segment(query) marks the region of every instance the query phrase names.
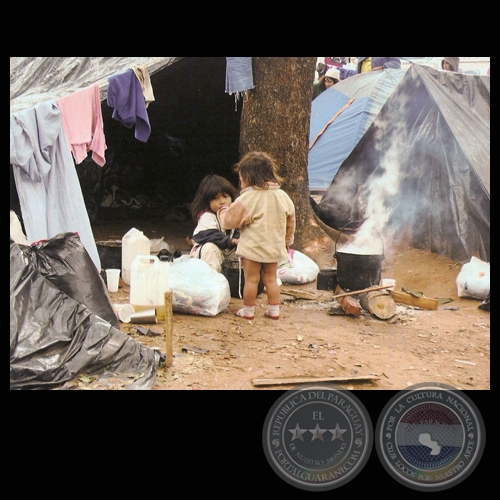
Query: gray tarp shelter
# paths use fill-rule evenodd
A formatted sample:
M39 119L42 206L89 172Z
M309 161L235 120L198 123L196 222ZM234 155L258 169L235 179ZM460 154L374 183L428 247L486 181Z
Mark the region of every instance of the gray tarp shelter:
M468 261L473 255L489 263L490 255L490 77L440 71L421 65L413 64L408 70L382 107L378 115L341 166L316 208L317 213L330 226L339 229L354 221L382 215L378 223L379 230L384 232L386 244L392 244L401 237L410 238L414 247L425 249L458 261Z
M124 389L135 390L152 389L156 379L156 371L163 354L139 343L119 330L103 281L75 233L57 235L43 243L28 246L11 241L10 253L10 388L18 390L27 389ZM102 101L106 96L108 76L125 70L134 64L144 64L151 75L181 58L39 58L11 58L11 113L31 108L42 102L68 95L95 83L99 84Z
M208 173L216 173L230 178L232 165L238 158L240 107L235 109L235 97L225 92L226 72L226 58L126 57L32 58L10 58L10 110L11 114L75 92L95 83L99 84L106 144L106 164L101 168L89 158L76 166L90 219L102 221L118 212L124 217L131 217L130 209L101 208L103 190L116 183L124 195L137 196L145 193L157 204L132 211L134 217L163 215L161 210L191 200L201 178ZM79 300L49 280L39 265L43 248L31 248L11 241L11 389L77 388L78 377L100 377L100 388L152 389L161 353L141 345L120 331L98 314L91 300ZM109 76L126 70L137 64L145 65L150 75L155 99L147 108L151 127L151 135L145 144L135 139L133 131L112 118L106 97ZM81 275L70 270L66 278L81 285ZM86 285L101 290L99 278L89 278ZM11 210L15 192L11 176ZM48 243L57 244L59 239L69 235L59 235ZM67 255L59 259L60 265L70 261ZM100 297L104 301L110 301L104 292Z
M140 209L135 211L135 217L155 217L191 202L200 181L208 172L225 176L237 184L238 180L231 167L239 158L239 131L242 100L235 107L235 96L226 92L226 57L102 57L32 58L10 58L10 110L11 114L50 99L56 99L97 83L100 89L103 124L107 147L105 154L106 164L101 168L88 158L76 167L91 224L104 222L112 218L130 218L130 211L103 207L101 203L111 192L112 185L119 188L120 199L129 200L133 198L141 203ZM134 128L129 129L112 117L112 110L107 103L108 77L126 70L137 64L142 64L148 70L155 99L147 108L151 130L147 143L140 142L134 136ZM11 180L11 199L15 199L17 194ZM20 215L18 207L10 205Z
M179 60L179 57L10 57L10 114L33 107L44 101L61 98L98 82L102 101L106 98L108 82L108 77L116 73L125 71L135 64L141 64L146 67L150 75Z

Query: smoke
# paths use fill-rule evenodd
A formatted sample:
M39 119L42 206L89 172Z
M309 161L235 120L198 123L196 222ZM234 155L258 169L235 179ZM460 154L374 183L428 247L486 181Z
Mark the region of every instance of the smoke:
M377 120L374 138L374 154L373 158L377 158L378 165L368 179L359 187L357 204L363 222L356 232L351 242L340 250L344 252L358 254L384 254L388 243L395 241L394 234L397 228L388 224L395 209L391 204L400 194L401 162L405 154L407 133L403 125L396 126L386 120Z
M358 247L363 247L373 248L375 242L380 241L390 217L392 209L388 202L389 198L397 194L399 187L399 178L400 174L399 163L399 155L396 147L392 147L382 158L380 166L380 175L375 178L372 176L371 181L364 192L361 195L360 203L365 220L357 232L354 242ZM384 249L380 249L377 253L381 253Z
M482 162L472 146L465 142L462 114L457 117L446 108L447 100L432 96L419 74L406 73L415 79L406 87L399 86L387 101L362 138L342 164L325 196L326 208L331 210L336 228L348 228L347 224L359 221L352 232L349 244L340 246L338 251L356 254L390 254L404 247L425 249L462 261L469 248L477 248L480 244L477 224L481 213L489 214L489 208L476 210L482 203L478 197L476 173L471 162ZM481 141L480 133L467 136L472 143Z

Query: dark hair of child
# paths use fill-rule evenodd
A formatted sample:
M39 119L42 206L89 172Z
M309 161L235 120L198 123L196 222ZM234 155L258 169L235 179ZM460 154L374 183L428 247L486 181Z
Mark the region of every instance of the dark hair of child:
M234 171L240 175L248 184L250 186L257 186L265 189L268 187L267 182L274 182L280 185L283 181L283 178L278 175L276 164L269 154L264 152L256 151L251 151L243 156L243 157L239 162L234 165Z
M190 212L193 219L196 223L202 212L210 208L210 202L220 193L229 195L233 202L238 195L238 190L234 187L232 183L223 177L216 175L208 175L203 178L200 184L192 202L190 206Z

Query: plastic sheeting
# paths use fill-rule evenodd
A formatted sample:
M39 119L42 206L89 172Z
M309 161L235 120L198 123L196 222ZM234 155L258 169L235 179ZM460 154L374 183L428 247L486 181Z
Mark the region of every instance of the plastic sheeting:
M339 229L357 218L361 206L364 220L370 220L379 230L384 232L389 244L402 234L410 235L415 247L425 249L458 261L467 261L474 255L489 263L490 257L490 77L439 71L421 65L412 65L385 103L380 112L353 150L340 167L331 184L319 204L322 213L329 213L329 225Z
M178 57L10 57L10 114L30 108L43 101L58 99L96 83L99 85L101 101L105 99L108 85L108 77L118 72L122 72L137 64L144 65L150 75L182 58Z
M91 311L118 328L119 324L110 302L106 285L101 277L88 253L82 243L77 233L62 233L49 239L33 244L30 255L40 273L58 288L75 300L87 306Z
M84 304L71 297L55 284L56 280L44 275L38 264L42 249L15 243L11 238L10 250L10 390L35 389L70 389L145 390L154 388L157 368L163 354L138 343L92 311ZM81 267L79 275L85 277L85 270ZM98 290L101 284L95 284Z
M309 190L327 190L340 166L359 141L379 112L391 93L404 76L405 70L388 69L387 70L361 74L342 80L322 93L312 101L309 142L308 166Z

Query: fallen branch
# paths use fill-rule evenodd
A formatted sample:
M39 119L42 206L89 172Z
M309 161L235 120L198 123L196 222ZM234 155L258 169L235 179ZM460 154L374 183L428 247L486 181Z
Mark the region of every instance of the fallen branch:
M302 383L321 382L345 382L356 381L379 380L379 376L366 375L364 376L328 377L290 377L268 378L260 378L251 380L254 386L281 385L298 384Z
M348 292L343 293L332 296L332 300L337 298L355 295L361 294L373 291L381 290L389 288L390 288L394 285L388 285L384 286L379 286L371 287L360 290Z

